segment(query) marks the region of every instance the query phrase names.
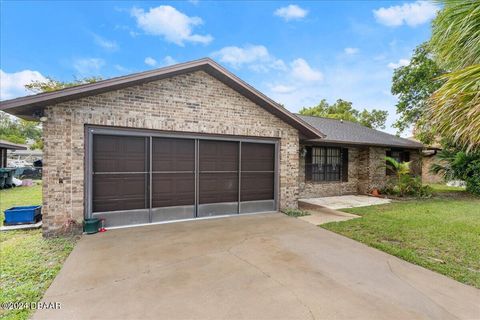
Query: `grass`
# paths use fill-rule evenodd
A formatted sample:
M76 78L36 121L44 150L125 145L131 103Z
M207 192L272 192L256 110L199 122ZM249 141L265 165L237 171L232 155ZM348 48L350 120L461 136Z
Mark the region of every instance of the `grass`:
M18 187L10 189L0 190L0 225L3 225L4 215L4 210L15 206L22 205L38 205L42 203L42 191L41 184L30 187Z
M448 186L445 184L429 184L429 185L432 189L434 193L452 193L465 194L465 187L462 187Z
M18 231L0 232L0 302L38 302L61 268L65 260L73 248L76 238L56 238L44 239L40 230L31 230L27 231ZM0 200L1 220L3 224L3 211L7 208L18 205L33 205L41 203L41 185L30 187L22 187L0 191ZM28 319L33 311L27 309L19 310L6 310L0 309L0 319Z
M298 217L307 216L311 214L306 211L298 209L292 209L286 208L288 209L283 209L282 212L287 215L293 217Z
M399 201L384 205L346 209L344 211L362 216L363 218L340 222L333 222L320 226L401 258L410 262L435 271L469 285L480 288L480 198L469 197L462 191L452 190L459 193L457 199L450 196L442 197L440 192L452 192L441 187L435 191L435 198L424 200Z

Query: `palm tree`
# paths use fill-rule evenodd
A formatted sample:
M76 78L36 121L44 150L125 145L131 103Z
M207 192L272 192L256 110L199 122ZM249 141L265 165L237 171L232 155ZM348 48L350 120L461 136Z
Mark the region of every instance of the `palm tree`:
M385 158L386 162L387 169L388 169L394 172L399 182L401 178L403 176L409 175L411 171L410 168L410 163L412 162L400 162L391 157L386 156Z
M437 63L443 68L450 71L441 77L445 82L432 96L430 100L430 109L433 125L439 133L452 139L469 150L480 149L480 0L466 0L462 1L452 0L442 0L443 8L438 14L433 23L432 37L429 44Z

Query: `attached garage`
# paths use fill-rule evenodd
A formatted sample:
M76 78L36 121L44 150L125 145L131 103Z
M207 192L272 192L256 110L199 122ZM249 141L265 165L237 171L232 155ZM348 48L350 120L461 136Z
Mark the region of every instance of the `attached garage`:
M277 139L252 139L203 135L197 136L139 131L135 130L88 127L87 170L87 195L86 199L87 217L104 218L107 227L123 226L225 215L272 211L277 210Z
M104 218L107 228L271 211L297 207L300 147L300 139L322 138L323 134L210 59L201 59L168 67L1 102L1 109L26 120L43 120L44 155L43 178L43 230L45 235L55 234L72 225L80 229L85 218Z

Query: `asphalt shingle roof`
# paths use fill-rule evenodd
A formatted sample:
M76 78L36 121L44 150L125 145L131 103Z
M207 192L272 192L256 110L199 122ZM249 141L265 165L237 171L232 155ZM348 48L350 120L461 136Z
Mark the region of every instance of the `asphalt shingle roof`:
M322 139L314 139L311 141L318 141L332 143L362 145L381 146L407 148L424 148L423 144L418 142L403 138L377 130L366 127L359 124L348 121L343 121L335 119L301 115L296 115L326 135L326 137Z

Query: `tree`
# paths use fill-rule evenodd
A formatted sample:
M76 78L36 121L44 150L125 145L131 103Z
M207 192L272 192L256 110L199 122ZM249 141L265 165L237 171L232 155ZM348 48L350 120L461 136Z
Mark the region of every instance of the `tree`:
M359 123L370 128L377 128L384 129L387 116L389 112L375 109L371 111L366 110L360 111L352 107L352 103L341 99L338 99L335 103L330 105L325 99L322 99L318 105L313 107L305 107L300 110L300 114L344 120Z
M23 119L18 120L7 114L1 111L0 116L0 139L9 141L14 143L21 144L25 144L28 139L32 140L36 142L41 140L41 129L38 124L38 123L30 121L22 120Z
M480 152L467 152L459 150L453 146L451 146L444 149L437 154L437 161L431 166L430 171L436 174L442 174L445 180L453 180L458 179L466 182L466 191L480 196Z
M76 79L72 81L68 82L60 81L48 76L46 81L33 81L25 86L25 88L35 93L46 92L50 92L58 90L69 87L85 84L94 83L103 79L100 77L88 77L80 79Z
M433 92L442 85L442 81L438 79L444 72L433 59L432 55L426 43L423 43L416 48L409 64L395 69L393 74L391 92L398 97L398 101L396 105L396 112L400 116L393 126L398 129L398 133L402 133L411 126L415 126L415 136L424 143L429 144L434 140L434 134L429 124L430 122L426 114L428 110L428 105L429 99Z
M458 1L450 0L444 0L442 9L433 22L432 36L429 45L438 64L450 72L440 77L445 83L431 95L429 112L432 120L432 124L438 133L448 137L468 150L480 150L480 2L473 0Z

